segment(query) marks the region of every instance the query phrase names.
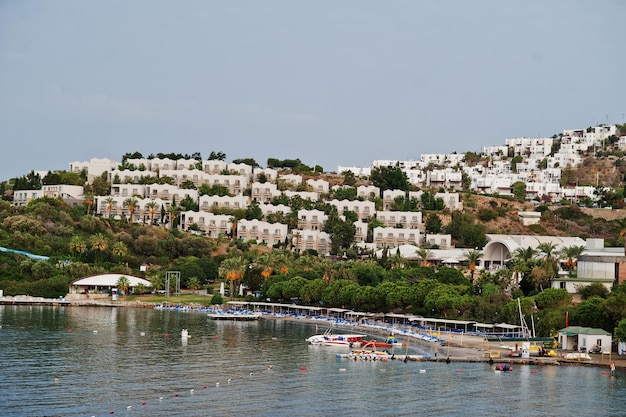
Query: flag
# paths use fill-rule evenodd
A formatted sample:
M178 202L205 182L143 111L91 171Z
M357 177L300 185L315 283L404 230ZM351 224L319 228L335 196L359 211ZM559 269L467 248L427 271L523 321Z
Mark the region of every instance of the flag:
M565 322L565 326L566 328L569 327L569 313L570 312L566 311Z

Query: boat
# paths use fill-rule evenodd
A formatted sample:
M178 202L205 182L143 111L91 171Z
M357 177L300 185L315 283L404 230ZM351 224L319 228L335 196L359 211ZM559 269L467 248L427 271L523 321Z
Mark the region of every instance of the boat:
M381 360L385 361L393 358L393 354L386 351L374 350L362 350L358 349L351 351L348 355L348 359L359 360Z
M397 338L393 335L390 335L383 341L372 339L368 341L361 341L361 347L378 348L389 348L406 346L406 343L399 342Z
M333 334L331 328L328 328L323 334L319 335L313 335L306 339L307 343L313 345L338 346L347 346L352 347L356 345L361 343L362 339L367 335L363 334Z
M495 371L508 372L514 371L512 365L502 363L498 363L494 368Z

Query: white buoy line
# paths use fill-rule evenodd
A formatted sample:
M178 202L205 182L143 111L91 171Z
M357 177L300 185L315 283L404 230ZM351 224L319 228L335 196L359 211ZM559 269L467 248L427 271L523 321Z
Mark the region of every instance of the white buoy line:
M182 398L186 397L179 392L175 392L167 396L160 396L156 399L155 403L161 403L168 400L174 398ZM250 372L249 375L252 376L256 373L257 374L261 374L266 371L270 371L274 368L270 365L264 369L260 369L255 372ZM151 403L147 400L142 400L137 403L142 407L149 407ZM132 411L134 406L134 405L130 404L132 405L127 405L125 410L127 414ZM194 396L196 393L196 389L191 388L187 390L189 391L189 396ZM201 388L202 391L207 391L208 387L207 385L203 385ZM116 413L116 410L112 409L107 412L111 415ZM221 385L219 381L215 383L215 388L220 388ZM228 378L226 382L230 385L233 380L232 378ZM307 368L300 368L300 372L301 371ZM242 375L239 379L245 379ZM58 380L56 377L54 381Z

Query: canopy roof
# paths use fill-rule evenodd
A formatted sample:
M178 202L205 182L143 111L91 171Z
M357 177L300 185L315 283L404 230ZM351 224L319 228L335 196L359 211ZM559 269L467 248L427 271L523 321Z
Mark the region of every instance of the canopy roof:
M135 287L140 283L146 286L151 286L151 282L145 279L129 275L123 274L104 274L88 277L82 278L74 281L70 284L73 286L87 286L110 287L115 287L122 276L128 280L129 287Z

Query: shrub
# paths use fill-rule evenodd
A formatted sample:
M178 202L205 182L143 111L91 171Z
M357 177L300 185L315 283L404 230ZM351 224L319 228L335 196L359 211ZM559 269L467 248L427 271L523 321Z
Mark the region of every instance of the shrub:
M219 294L215 294L211 299L211 304L214 305L219 305L223 304L223 297Z

